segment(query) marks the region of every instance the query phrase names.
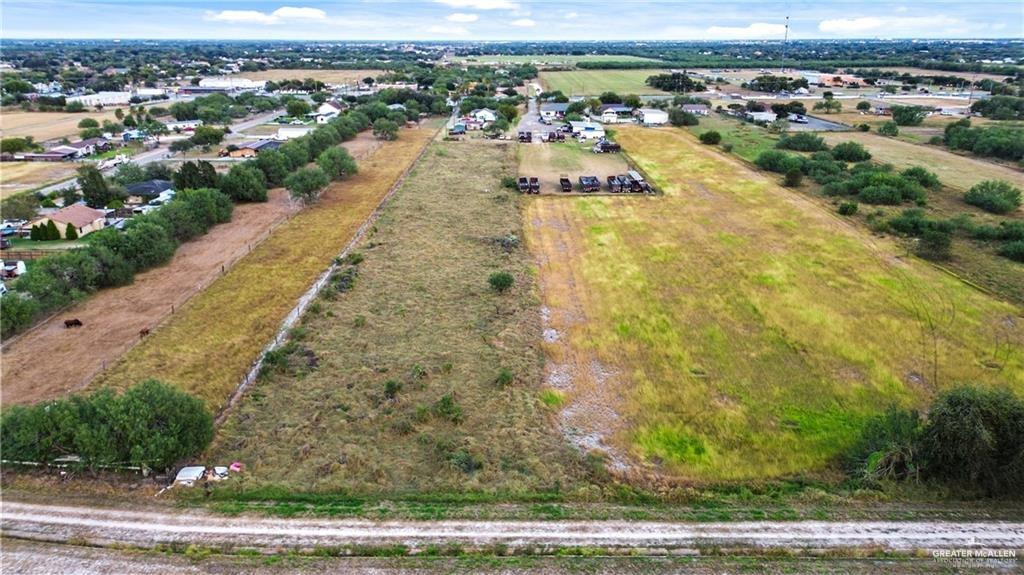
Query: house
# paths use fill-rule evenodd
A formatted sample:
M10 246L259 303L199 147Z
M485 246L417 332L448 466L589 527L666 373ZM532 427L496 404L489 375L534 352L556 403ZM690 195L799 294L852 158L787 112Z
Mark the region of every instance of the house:
M642 108L637 113L639 122L646 126L653 126L664 125L669 122L667 111L650 108Z
M237 149L228 152L228 155L233 158L254 157L263 151L270 150L276 150L281 146L281 141L270 139L263 139L244 143L237 146Z
M561 119L565 117L569 104L567 103L558 103L550 102L552 103L545 102L540 104L540 116L546 120L550 120Z
M203 125L203 121L198 119L190 120L174 121L165 123L165 127L172 132L193 131L199 126Z
M600 119L602 123L618 123L622 121L627 121L631 118L632 110L630 107L619 104L606 104L601 106L601 110Z
M316 115L336 115L346 109L346 105L336 100L329 100L321 104L316 110Z
M157 198L163 193L167 191L173 191L173 183L167 180L154 179L136 183L125 186L125 190L129 197L126 203L131 204L139 204L146 203Z
M125 105L129 104L133 95L129 92L102 91L97 93L84 95L70 96L65 99L67 103L78 102L87 107Z
M94 231L102 229L105 225L105 215L103 211L91 208L82 203L76 203L58 210L40 218L32 223L33 226L47 225L49 221L53 221L61 237L65 239L68 226L73 227L77 233L78 237L82 237Z
M479 122L486 123L494 122L497 118L497 112L493 110L485 108L486 109L477 109L470 112L469 116Z
M710 107L706 105L702 104L686 104L682 106L682 110L685 112L700 116L708 116L710 112Z
M110 147L110 141L103 137L94 137L64 145L54 147L49 152L63 153L68 152L72 153L74 158L80 158L92 155L98 152L106 150Z
M777 118L777 114L770 111L746 111L747 118L756 123L769 123L774 122Z
M603 126L597 122L587 121L569 121L571 127L573 136L581 140L598 139L605 137L605 132Z
M124 142L129 142L135 140L144 140L147 136L147 132L140 130L125 130L122 134L122 138Z

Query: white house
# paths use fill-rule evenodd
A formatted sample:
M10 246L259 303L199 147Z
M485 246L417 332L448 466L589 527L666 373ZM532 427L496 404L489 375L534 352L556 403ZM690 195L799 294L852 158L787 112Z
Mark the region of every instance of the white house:
M246 91L265 89L266 84L265 80L256 81L245 78L227 77L202 78L199 83L199 87Z
M123 105L129 104L132 97L132 92L116 92L104 91L93 94L70 96L66 98L66 103L79 102L84 106L90 107L100 105L104 106Z
M619 104L602 105L600 119L602 123L617 123L631 120L632 109L627 106Z
M597 122L589 121L570 121L569 123L572 129L572 135L582 140L599 139L605 137L605 132L603 126Z
M477 109L470 112L469 116L474 119L482 123L487 123L496 121L497 117L497 112L493 110L485 108L486 109Z
M702 104L686 104L682 106L682 111L690 113L695 115L704 116L708 116L710 111L709 106Z
M203 124L202 120L197 119L193 120L172 121L164 124L169 131L175 132L182 131L192 131Z
M773 122L777 119L777 115L774 112L768 111L759 112L749 111L746 116L752 121L756 123L769 123Z
M641 123L646 126L653 126L668 124L668 114L666 111L649 108L641 108L638 112L638 118Z
M345 109L345 105L335 100L329 100L319 105L319 106L316 110L316 115L336 115Z

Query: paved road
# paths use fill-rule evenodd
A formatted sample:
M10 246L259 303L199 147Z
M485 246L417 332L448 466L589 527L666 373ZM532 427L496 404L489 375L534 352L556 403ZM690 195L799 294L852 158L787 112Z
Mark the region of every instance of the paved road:
M790 122L789 129L794 132L805 131L847 131L851 129L848 126L820 118L808 115L806 124Z
M449 544L475 546L502 544L512 547L572 547L581 546L651 548L750 547L754 548L841 549L866 547L905 551L941 549L987 548L1018 549L1024 547L1024 522L1007 522L877 521L865 522L784 522L680 523L633 521L378 521L355 519L270 518L257 516L224 516L201 511L152 510L146 511L33 504L5 501L0 518L0 529L4 536L51 542L75 541L107 546L120 544L145 548L168 544L242 547L269 550L297 547L302 548L350 545L384 546L401 544L413 548Z

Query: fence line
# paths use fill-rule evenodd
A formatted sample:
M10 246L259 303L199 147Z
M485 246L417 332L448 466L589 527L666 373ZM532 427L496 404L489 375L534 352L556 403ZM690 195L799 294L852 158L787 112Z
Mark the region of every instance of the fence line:
M430 143L440 131L440 127L437 132L426 141L417 156L401 174L388 191L331 264L299 299L295 307L286 315L274 337L261 351L215 418L215 425L219 426L225 421L232 407L236 405L246 390L257 378L262 368L264 359L267 353L276 349L282 345L291 329L298 321L309 304L319 293L339 266L337 261L347 256L362 240L366 233L379 218L390 199L404 183L409 174L426 152Z

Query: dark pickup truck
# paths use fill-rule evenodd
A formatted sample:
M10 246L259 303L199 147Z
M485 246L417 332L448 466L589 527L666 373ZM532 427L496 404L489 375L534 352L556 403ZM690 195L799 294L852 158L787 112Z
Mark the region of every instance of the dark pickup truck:
M572 182L568 177L564 176L559 179L561 190L562 192L567 193L572 192Z
M524 177L519 177L517 181L518 189L521 193L529 193L530 189L528 178Z
M582 191L588 193L596 192L600 191L601 184L599 178L592 176L580 176L579 181Z

